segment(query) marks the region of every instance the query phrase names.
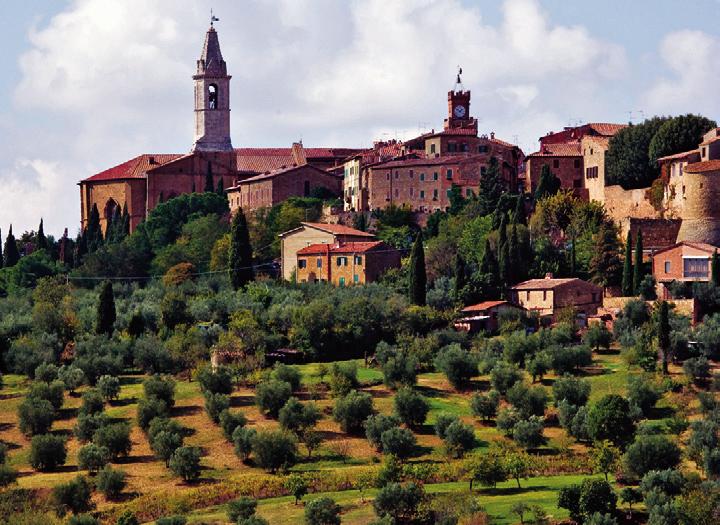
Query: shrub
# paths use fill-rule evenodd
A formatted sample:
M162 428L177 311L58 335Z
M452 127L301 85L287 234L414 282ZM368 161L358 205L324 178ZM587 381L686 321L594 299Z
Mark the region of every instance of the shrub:
M15 482L18 476L17 471L5 464L0 464L0 488L3 488Z
M569 375L565 375L555 380L553 384L553 395L555 406L559 405L561 401L566 400L568 403L577 407L584 406L587 402L589 398L591 387L589 381Z
M100 446L91 443L81 448L78 452L78 465L80 469L88 470L91 475L96 473L106 466L110 459L110 454L107 448Z
M360 432L366 419L373 413L373 409L372 398L369 394L356 391L352 391L344 397L336 401L333 413L334 420L339 423L343 432L356 434Z
M164 347L162 341L155 336L142 336L135 339L133 350L135 365L146 373L153 374L171 373L175 370L176 364L167 348Z
M198 447L180 447L174 452L172 457L169 462L169 468L174 474L180 477L186 482L194 480L198 478L200 474L200 462L201 452Z
M648 494L653 491L657 490L668 496L678 496L686 485L686 481L682 473L674 469L667 469L665 470L652 470L646 473L642 478L639 488L643 494Z
M305 508L305 525L340 525L341 521L340 516L340 506L332 499L328 497L323 497L313 500L308 503Z
M449 454L457 458L463 457L467 451L471 450L475 445L475 437L474 430L472 426L456 420L445 429L444 440L445 447Z
M618 525L617 520L610 514L602 514L597 512L592 515L589 518L586 522L586 525ZM650 276L646 276L646 278Z
M168 408L174 407L175 401L175 381L169 377L164 377L157 375L155 375L150 377L143 382L143 387L146 399L154 399L163 401Z
M19 430L26 436L30 436L47 433L51 428L55 415L55 410L49 401L42 399L34 399L26 398L18 407Z
M467 352L458 344L453 344L442 349L435 359L435 368L439 371L445 374L451 385L456 389L464 388L469 383L470 379L478 373L477 363L474 357Z
M139 521L133 512L129 510L125 510L120 516L117 521L116 525L140 525Z
M253 429L242 427L238 427L233 431L232 440L236 454L242 461L247 461L252 451L252 443L257 431Z
M702 356L701 357L689 358L683 364L683 371L689 378L695 382L700 382L710 377L710 365L708 359Z
M205 367L198 372L197 377L203 392L231 395L233 388L233 377L231 372L227 367L219 366L214 370L210 367Z
M409 483L404 486L398 483L393 482L389 483L379 490L373 503L374 510L379 517L389 516L397 522L404 523L412 522L417 512L418 507L424 498L424 492L421 486L414 483Z
M627 449L624 460L626 469L640 478L652 470L658 470L673 469L679 464L680 460L681 452L677 444L672 441L664 435L652 435L648 436L639 436Z
M470 405L473 415L481 418L486 421L491 419L496 416L500 400L500 393L496 390L490 390L487 394L477 393L474 393L470 401Z
M82 396L82 403L78 412L79 415L92 415L100 413L104 410L104 401L99 391L95 389L88 389Z
M100 427L95 433L93 437L93 442L99 446L105 447L109 452L112 459L128 456L131 450L132 444L130 436L130 426L126 423L115 423Z
M137 409L137 418L138 426L146 432L152 420L158 417L166 417L168 413L168 408L165 402L155 398L149 399L142 399L138 402Z
M616 507L617 497L612 487L606 480L588 478L582 481L581 486L579 504L581 513L587 518L597 513L604 514L614 514Z
M76 437L82 442L86 442L92 440L96 431L102 427L108 424L109 419L107 415L101 412L96 414L86 415L79 415L73 431Z
M286 469L295 464L297 455L297 443L295 437L291 434L284 431L268 430L261 430L254 435L251 441L253 454L258 465L262 468L272 473L276 473L279 469Z
M272 418L277 418L281 409L292 395L292 388L290 384L284 381L271 380L260 383L256 388L255 393L255 402L261 412Z
M357 363L352 360L347 362L333 363L330 369L330 376L329 383L331 394L335 397L343 397L359 386L357 374Z
M411 386L415 385L417 378L417 371L418 363L416 359L405 352L398 352L391 356L383 363L382 368L384 384L393 389L399 386Z
M630 415L630 407L626 399L616 394L608 394L602 398L589 409L587 416L587 430L590 438L596 441L608 440L617 446L621 447L633 439L635 431L635 425Z
M73 393L86 382L86 376L82 369L74 365L64 365L59 368L58 373L58 379L63 382L67 390L71 393Z
M98 473L96 480L96 488L109 500L114 500L119 497L126 485L126 473L121 470L114 470L108 465Z
M436 421L434 426L434 430L437 437L444 439L447 428L452 424L460 420L458 417L452 414L445 413L441 413L436 417Z
M389 429L398 427L401 422L396 416L388 416L381 414L376 415L372 415L367 418L364 424L367 439L378 451L382 451L383 447L382 442L382 434Z
M257 506L257 500L247 497L241 497L241 498L228 502L227 507L227 515L230 522L235 523L239 522L241 520L247 519L255 514Z
M35 379L49 384L58 379L58 367L51 363L42 363L35 369L34 376Z
M98 379L97 388L105 401L113 401L119 398L121 387L119 378L115 376L103 375Z
M404 387L397 391L394 400L394 406L395 414L399 417L402 422L411 427L417 427L421 425L425 422L430 406L426 398L410 387Z
M531 416L543 416L547 400L547 395L544 388L540 386L528 387L524 382L518 382L508 390L507 395L508 400L518 412L522 418L527 418Z
M400 459L404 459L409 457L414 453L417 442L413 433L406 428L394 427L383 432L381 436L382 449L384 453L390 454Z
M492 370L490 374L490 380L493 388L501 394L506 394L509 389L522 378L520 371L516 367L504 362L499 362Z
M228 410L230 406L230 396L223 394L215 394L209 393L205 395L205 410L212 421L217 424L220 420L220 414L223 412Z
M656 387L644 376L630 376L628 380L628 392L627 397L631 408L636 408L642 415L647 416L660 398L661 394L660 390Z
M283 486L295 497L295 504L297 505L307 493L308 489L308 484L305 478L298 474L293 474L286 478Z
M71 517L68 521L68 525L100 525L100 522L90 514L80 514Z
M247 424L247 419L241 412L233 413L228 410L225 410L220 413L219 422L224 434L225 438L230 441L232 440L232 435L236 428L243 427Z
M64 400L64 384L60 381L54 381L49 384L42 382L33 382L27 395L27 399L41 400L45 400L50 402L56 411L62 407Z
M155 525L186 525L188 519L183 516L178 515L174 516L170 516L161 518L155 521Z
M279 423L283 429L288 430L297 434L301 434L308 429L314 427L319 420L321 416L320 412L314 403L303 404L296 397L290 397L279 413Z
M41 471L50 471L65 463L67 455L66 443L64 438L50 434L37 435L32 438L29 462L34 469Z
M77 476L76 478L66 483L58 485L53 489L53 500L58 507L61 514L65 514L68 510L74 513L86 512L92 509L91 495L92 491L91 485L85 477L81 476Z
M512 436L514 427L521 419L516 410L509 408L501 410L498 414L496 421L496 427L507 436Z
M269 525L268 521L261 517L256 515L254 515L246 519L238 521L238 525Z
M278 381L289 383L293 392L300 390L301 384L301 375L299 371L296 367L290 366L280 363L276 363L271 373L271 379Z
M568 346L559 346L551 347L550 352L553 369L559 374L570 374L579 372L579 368L592 364L592 352L590 348L584 345Z
M526 420L518 421L513 428L512 435L514 441L524 448L536 448L546 443L543 434L544 423L543 418L536 416L531 416Z
M170 462L176 450L183 446L183 436L178 433L166 430L161 430L154 435L151 442L151 447L157 456L164 461L167 467L169 467Z

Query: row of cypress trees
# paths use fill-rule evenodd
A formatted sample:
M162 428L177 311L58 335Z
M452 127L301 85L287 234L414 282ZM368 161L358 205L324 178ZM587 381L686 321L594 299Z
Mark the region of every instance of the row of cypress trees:
M632 235L629 231L626 240L622 278L621 287L623 296L631 296L640 294L640 286L645 276L645 267L643 261L643 243L642 230L638 230L635 246L634 257L633 262L632 243Z

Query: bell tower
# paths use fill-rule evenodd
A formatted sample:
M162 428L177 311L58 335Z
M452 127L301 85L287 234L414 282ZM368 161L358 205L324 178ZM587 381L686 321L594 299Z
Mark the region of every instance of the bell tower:
M230 135L230 119L229 88L231 76L227 74L226 64L222 56L217 33L213 25L216 18L212 15L210 27L207 32L201 56L197 63L197 70L194 76L195 132L194 142L191 151L229 152L233 150Z
M465 128L477 130L477 120L470 116L470 104L471 94L469 90L465 90L461 80L462 68L458 67L458 72L455 84L452 89L448 92L448 117L444 122L444 129L448 130L450 129Z

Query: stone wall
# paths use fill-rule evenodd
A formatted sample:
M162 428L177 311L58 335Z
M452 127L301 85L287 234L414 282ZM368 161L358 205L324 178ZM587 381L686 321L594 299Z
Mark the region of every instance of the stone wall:
M540 177L543 166L548 165L552 173L560 179L562 188L573 189L578 189L582 187L583 183L583 161L582 156L572 156L563 157L555 156L540 156L527 158L525 162L526 170L525 176L526 184L531 185L524 190L533 192L536 190Z
M609 217L618 225L629 224L625 220L629 218L660 218L660 214L652 205L646 197L647 188L627 190L618 185L606 186L604 190L604 203L605 209ZM627 229L621 233L624 237L627 233Z

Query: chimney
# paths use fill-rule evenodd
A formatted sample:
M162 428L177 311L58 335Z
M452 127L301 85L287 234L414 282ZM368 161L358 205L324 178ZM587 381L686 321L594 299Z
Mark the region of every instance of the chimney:
M493 139L495 138L495 134L494 131L490 133L490 138Z
M156 164L155 158L154 156L150 156L149 159L149 164L152 165Z
M554 278L553 273L549 272L545 274L545 279L552 279Z

